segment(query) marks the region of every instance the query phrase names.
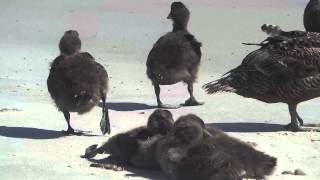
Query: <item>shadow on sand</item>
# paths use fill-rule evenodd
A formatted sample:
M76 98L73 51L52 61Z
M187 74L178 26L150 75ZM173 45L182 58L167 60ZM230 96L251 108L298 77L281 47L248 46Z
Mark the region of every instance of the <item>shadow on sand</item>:
M129 172L128 173L124 175L129 178L132 177L143 177L147 179L154 180L166 180L169 178L159 170L154 170L139 168L129 167L125 167L125 170ZM113 164L117 165L118 164L114 162L110 156L109 157L101 159L86 159L90 162L100 164Z
M220 129L226 132L268 132L274 132L283 131L285 130L283 125L277 124L258 123L250 123L240 122L236 122L234 123L216 123L206 124L206 126L211 127L215 127Z
M141 103L127 102L108 102L107 104L109 109L117 111L130 111L143 110L154 109L158 107L156 106L152 106L145 104ZM102 105L100 102L99 107L102 107Z
M111 110L120 111L134 111L143 110L158 109L158 106L145 104L144 103L126 102L108 102L107 104L109 109ZM167 107L163 109L178 109L182 106L178 105L177 106L171 105L166 105ZM102 107L102 103L100 102L98 106L101 107Z
M67 135L61 131L52 130L42 129L27 127L14 127L0 126L0 136L14 138L33 139L56 139L62 137L67 136L69 135ZM95 135L85 134L81 136L97 136Z

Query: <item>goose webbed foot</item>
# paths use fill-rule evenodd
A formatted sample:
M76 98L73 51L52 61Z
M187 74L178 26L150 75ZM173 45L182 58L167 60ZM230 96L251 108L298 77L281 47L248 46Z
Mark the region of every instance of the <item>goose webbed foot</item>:
M67 131L64 131L63 129L62 133L66 135L71 135L82 136L87 134L85 133L90 133L90 131L82 131L78 130L76 131L72 128L68 128Z
M303 129L296 123L289 123L289 124L285 126L285 129L289 131L296 132L303 132Z
M87 148L86 149L85 154L80 156L82 158L90 159L91 158L95 157L98 153L97 149L98 145L97 144L93 144L95 145L92 145Z
M103 135L107 134L106 133L110 134L111 133L110 122L109 117L108 115L104 115L101 120L100 123L100 129Z
M103 135L107 134L106 133L110 134L111 132L110 122L108 108L106 102L106 95L104 95L106 94L102 95L102 117L100 123L100 129Z
M320 129L319 128L307 127L302 127L297 124L293 123L289 123L289 124L285 126L285 129L289 131L296 132L310 132L314 131L316 132L320 132Z
M203 103L205 102L200 102L195 99L194 97L191 97L187 100L186 100L184 104L180 104L183 106L197 106L205 104Z
M176 105L172 105L160 103L158 103L158 108L165 109L177 109L181 107L182 106Z

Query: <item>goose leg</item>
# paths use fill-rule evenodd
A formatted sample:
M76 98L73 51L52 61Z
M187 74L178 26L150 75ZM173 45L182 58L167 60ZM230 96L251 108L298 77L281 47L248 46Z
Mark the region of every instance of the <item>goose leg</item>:
M296 111L297 118L300 124L300 126L304 126L304 124L303 120Z
M320 130L320 129L306 128L304 128L300 127L304 124L302 119L298 114L296 110L297 106L296 104L289 104L289 111L291 118L291 123L290 123L285 127L286 129L294 132L303 131L315 131L319 132ZM300 126L299 124L300 122Z
M285 127L286 129L294 132L301 131L302 131L301 127L299 126L298 121L296 109L296 106L298 105L294 104L290 104L288 105L289 109L290 116L291 118L291 122Z
M163 107L163 104L160 99L160 88L159 84L154 84L154 88L157 100L158 107L161 108Z
M190 97L188 100L187 99L183 105L184 106L194 106L201 105L205 104L202 102L198 102L195 98L193 94L193 82L188 82L188 87L187 87Z
M109 116L108 109L106 101L106 95L102 95L102 117L100 123L100 128L103 135L107 133L110 134L111 130L110 125L110 121Z
M77 132L71 127L70 122L70 115L69 111L65 111L67 110L63 111L64 116L66 120L68 127L67 131L62 131L64 134L69 135L76 135L78 136L85 135L84 131L77 131Z
M159 84L154 83L154 88L157 100L158 108L164 108L175 109L181 107L179 106L175 106L165 105L161 102L160 97L160 88Z
M75 132L73 128L71 127L70 122L70 113L67 111L63 111L64 116L67 123L68 127L67 131L64 132L67 134L74 134Z

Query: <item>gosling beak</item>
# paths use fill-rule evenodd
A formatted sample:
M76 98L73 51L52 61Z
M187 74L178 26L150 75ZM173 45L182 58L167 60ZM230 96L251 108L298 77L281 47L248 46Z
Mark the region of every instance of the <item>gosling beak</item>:
M167 19L172 19L172 17L171 12L167 17Z

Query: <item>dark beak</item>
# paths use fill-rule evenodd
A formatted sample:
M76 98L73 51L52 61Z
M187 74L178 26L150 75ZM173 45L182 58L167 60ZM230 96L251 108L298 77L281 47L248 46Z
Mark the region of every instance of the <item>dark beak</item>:
M172 17L171 12L167 17L167 19L172 19Z
M110 124L109 116L108 112L108 108L106 107L105 106L102 118L100 122L100 128L103 135L107 134L106 133L110 134L111 133Z

